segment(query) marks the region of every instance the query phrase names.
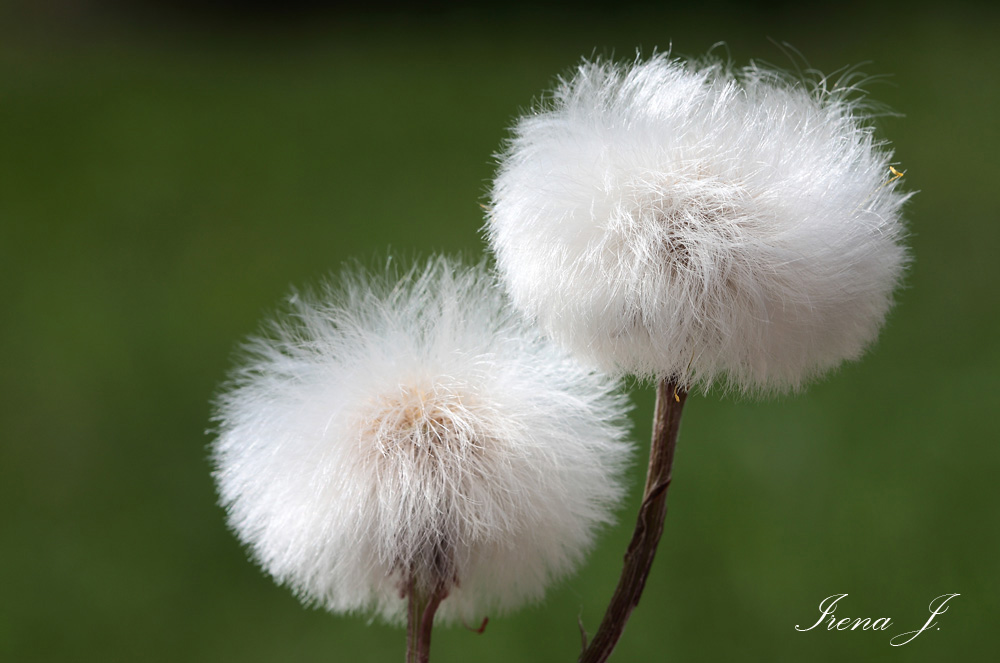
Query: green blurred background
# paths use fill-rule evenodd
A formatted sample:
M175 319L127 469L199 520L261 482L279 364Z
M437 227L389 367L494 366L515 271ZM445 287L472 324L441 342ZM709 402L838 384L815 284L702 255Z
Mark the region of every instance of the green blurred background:
M493 4L474 10L444 3L422 12L393 7L339 15L302 2L290 5L50 1L0 5L0 353L0 659L7 661L389 661L403 659L403 630L304 608L251 564L224 524L206 462L211 397L229 368L233 349L294 285L312 284L349 258L442 251L481 256L481 209L497 150L512 119L584 55L660 50L697 56L724 40L734 61L792 62L774 43L787 41L823 72L867 61L865 73L892 75L869 86L872 97L906 116L879 119L879 134L892 141L914 197L907 214L916 261L880 340L867 356L797 396L752 403L713 394L691 398L685 415L665 536L644 597L612 661L975 661L992 659L1000 593L998 507L998 275L998 14L984 3L845 5L829 13L810 3L700 5L681 11L666 6ZM621 525L606 531L584 569L549 592L545 603L493 619L483 636L458 628L436 630L432 661L573 661L578 650L577 616L594 631L617 576L641 485L641 460ZM820 599L846 592L837 616L893 618L888 632L794 631L817 620ZM890 647L889 637L923 625L931 598L960 592L938 626L902 648ZM635 435L646 452L653 392L635 385Z

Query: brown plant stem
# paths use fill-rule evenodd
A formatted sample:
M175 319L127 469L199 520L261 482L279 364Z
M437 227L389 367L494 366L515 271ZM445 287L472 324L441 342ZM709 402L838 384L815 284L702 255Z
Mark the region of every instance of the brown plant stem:
M610 655L619 639L632 612L638 604L651 568L663 529L667 494L672 478L672 467L682 411L688 393L672 380L665 379L658 382L650 457L644 494L633 535L624 557L623 569L616 589L597 632L578 658L580 663L603 663Z
M442 582L432 591L428 593L416 579L411 579L408 589L407 638L406 663L429 663L429 653L434 616L441 602L448 594Z

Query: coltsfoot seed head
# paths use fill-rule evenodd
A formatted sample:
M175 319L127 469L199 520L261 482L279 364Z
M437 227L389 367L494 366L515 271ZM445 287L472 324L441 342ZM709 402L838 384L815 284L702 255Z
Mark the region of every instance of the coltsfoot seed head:
M404 616L408 583L416 582L428 590L442 585L449 594L437 613L441 619L472 619L540 597L549 582L570 572L588 550L597 527L607 522L621 495L620 478L628 457L626 402L616 382L578 364L514 313L487 271L438 257L421 268L379 276L354 268L318 295L294 295L288 312L247 345L242 363L217 401L218 436L213 448L216 482L232 528L267 572L306 601L334 611L373 611L392 621Z
M686 63L663 54L630 64L583 62L572 76L562 81L544 104L516 122L493 185L486 232L514 304L582 358L609 370L646 377L671 377L687 385L720 381L743 391L780 391L794 388L862 352L877 337L908 259L899 212L907 196L898 190L889 148L875 139L861 98L854 88L800 80L755 66L734 70L718 62Z

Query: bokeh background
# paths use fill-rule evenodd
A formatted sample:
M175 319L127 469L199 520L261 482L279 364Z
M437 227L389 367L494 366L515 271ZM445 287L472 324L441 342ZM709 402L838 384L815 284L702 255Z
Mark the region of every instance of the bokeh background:
M217 506L207 458L211 398L230 366L233 349L294 286L313 284L347 259L460 251L473 260L483 254L480 207L510 120L586 54L632 57L637 49L700 56L719 41L738 65L754 58L790 67L795 59L775 44L787 42L821 72L861 63L863 72L889 75L868 85L872 97L903 115L879 118L879 135L892 141L909 190L919 190L907 212L915 261L880 341L867 356L799 395L754 403L713 394L691 397L685 414L665 535L649 584L613 661L986 661L995 650L1000 591L998 383L998 101L1000 47L997 10L964 2L843 4L828 12L811 3L586 4L437 3L419 10L385 4L335 12L318 3L44 1L0 4L0 602L0 661L387 661L403 659L403 630L305 608L248 562ZM536 606L493 619L482 636L457 627L435 631L432 661L573 661L579 648L577 618L594 631L618 574L641 486L640 459L620 526L606 530L588 564ZM794 631L816 620L821 599L846 592L837 616L893 618L887 632ZM960 592L935 629L898 649L889 637L922 626L931 598ZM653 390L632 384L640 458L647 447Z

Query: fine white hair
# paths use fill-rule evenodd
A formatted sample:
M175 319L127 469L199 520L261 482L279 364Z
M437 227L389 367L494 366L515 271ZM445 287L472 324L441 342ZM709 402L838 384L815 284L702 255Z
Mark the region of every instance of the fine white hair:
M514 304L583 358L608 370L702 385L720 381L743 391L781 391L795 388L846 360L857 358L878 335L908 259L899 212L907 196L897 191L889 148L875 139L862 96L852 87L818 79L810 82L755 66L735 70L719 62L686 63L662 54L629 64L600 61L582 63L539 108L518 120L502 156L491 194L486 233Z
M627 401L615 380L584 367L522 320L484 266L466 267L451 259L437 257L424 266L377 276L355 266L318 294L294 294L288 312L246 345L242 363L217 401L218 437L213 446L214 474L230 526L266 571L308 603L336 611L371 611L395 622L405 614L407 583L415 579L427 589L443 585L448 593L437 614L442 619L473 619L541 597L547 583L570 572L590 548L596 527L607 522L622 493L620 480L630 452L627 436Z

